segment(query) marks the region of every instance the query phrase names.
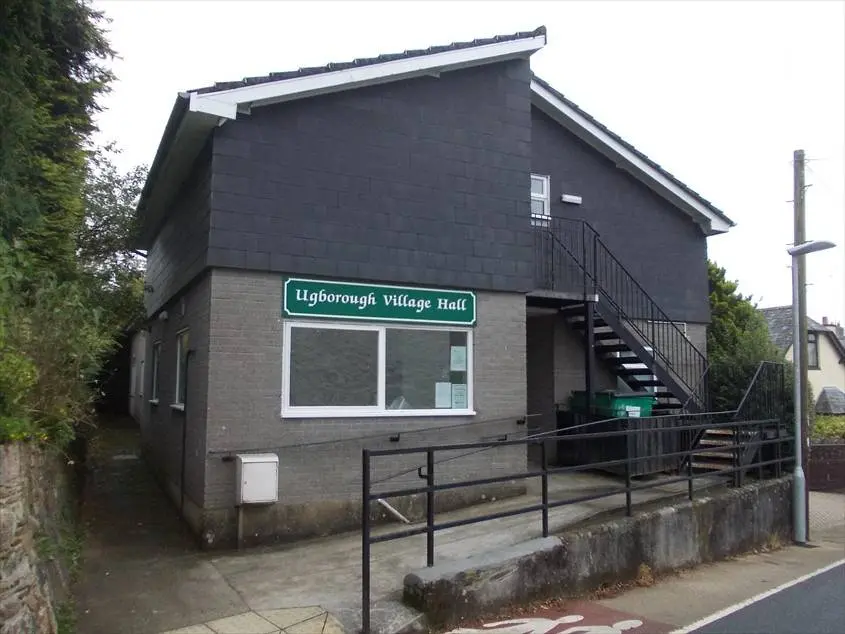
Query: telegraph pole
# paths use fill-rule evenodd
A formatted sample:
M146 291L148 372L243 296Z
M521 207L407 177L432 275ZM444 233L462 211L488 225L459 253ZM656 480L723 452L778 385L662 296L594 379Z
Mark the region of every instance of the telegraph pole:
M801 385L799 409L801 424L802 467L806 477L808 471L809 435L809 408L807 391L808 381L808 334L806 288L806 270L805 255L796 257L798 288L798 312L800 339L799 363L795 370L795 379ZM794 175L794 194L793 198L794 214L794 246L806 242L805 219L805 154L803 150L795 150L793 159ZM805 490L805 525L809 525L809 496Z

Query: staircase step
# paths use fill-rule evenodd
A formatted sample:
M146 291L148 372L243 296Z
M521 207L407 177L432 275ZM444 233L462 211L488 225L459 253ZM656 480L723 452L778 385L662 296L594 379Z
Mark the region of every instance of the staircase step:
M621 342L621 338L617 334L611 330L612 331L600 331L594 333L596 340L617 340Z
M631 351L627 344L621 343L620 344L612 343L603 344L600 342L596 342L595 349L597 353L631 352L630 358L637 359L636 355ZM620 358L627 358L625 357L617 357Z
M733 465L726 465L721 463L709 461L701 461L693 459L692 466L693 470L710 471L723 471L732 466Z
M642 380L634 378L629 377L625 382L634 389L648 387L658 387L663 385L659 380L655 379L650 379Z
M696 458L700 457L717 461L727 461L733 464L733 454L729 451L698 451L694 454Z
M647 371L650 371L647 365L642 362L633 352L622 356L612 355L607 358L608 363L613 366L618 366L621 368L625 368L625 366L635 366L625 369L643 369Z
M579 303L577 304L573 304L560 308L559 312L565 317L570 316L583 316L584 312L584 303Z
M653 373L647 368L629 368L621 367L617 370L615 370L616 374L620 376L649 376Z
M704 437L700 441L701 446L717 448L720 447L730 446L734 444L732 439L721 439L723 438L716 439Z
M568 320L571 327L577 330L585 330L585 318L571 318ZM604 320L597 318L593 320L593 328L609 328L609 326Z

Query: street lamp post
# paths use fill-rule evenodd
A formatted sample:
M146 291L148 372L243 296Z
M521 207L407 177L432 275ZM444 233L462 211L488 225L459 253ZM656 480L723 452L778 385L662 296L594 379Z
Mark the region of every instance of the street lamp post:
M828 241L809 241L794 246L787 251L792 257L792 302L793 324L793 364L796 369L794 384L794 452L793 491L793 519L794 541L803 545L807 542L806 483L802 462L805 440L802 433L801 404L806 395L805 378L800 371L802 342L807 333L804 330L799 318L799 297L806 289L800 288L798 263L800 258L807 254L833 248L835 244Z

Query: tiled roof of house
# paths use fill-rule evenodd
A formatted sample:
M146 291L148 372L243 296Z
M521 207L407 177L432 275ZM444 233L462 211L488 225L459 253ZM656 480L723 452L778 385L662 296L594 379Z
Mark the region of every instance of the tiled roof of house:
M792 305L760 309L768 325L771 341L781 350L785 351L793 344L793 331ZM815 332L829 333L831 342L838 348L841 356L845 359L845 340L840 339L833 331L807 316L808 332Z
M771 340L776 347L784 351L788 349L792 344L793 340L793 327L792 306L783 306L761 309L761 311L767 323Z
M346 62L335 62L322 66L301 68L291 71L273 72L267 75L245 78L241 80L218 82L211 86L204 87L190 91L201 94L290 79L349 69L456 50L546 35L546 26L541 26L532 31L501 35L462 42L455 42L445 45L433 46L423 49L407 50L401 53L391 54L384 54L368 58L361 58Z
M824 387L821 392L816 403L816 413L821 414L845 414L845 392L837 387Z
M590 122L653 168L661 173L679 187L708 207L713 212L731 225L736 224L712 203L680 180L659 164L608 128L583 109L536 75L532 75L535 81Z

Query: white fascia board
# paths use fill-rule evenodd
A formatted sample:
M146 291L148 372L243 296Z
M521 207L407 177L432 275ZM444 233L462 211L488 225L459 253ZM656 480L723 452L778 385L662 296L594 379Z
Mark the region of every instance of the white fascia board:
M188 109L192 112L207 114L227 119L236 119L239 104L230 100L215 99L216 92L206 95L202 95L195 93L189 93L190 97Z
M542 35L533 37L453 50L336 71L332 71L202 94L190 93L190 110L235 119L239 106L247 104L258 104L274 103L368 85L372 85L464 67L531 54L546 45L546 36Z
M666 191L700 216L708 220L710 234L727 232L733 225L714 212L667 177L597 126L557 97L536 81L532 81L531 86L532 92L545 101L563 116L609 149L615 155L635 169L645 175L653 182Z

